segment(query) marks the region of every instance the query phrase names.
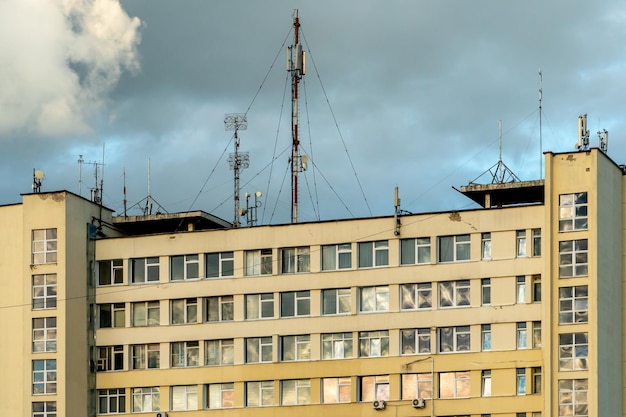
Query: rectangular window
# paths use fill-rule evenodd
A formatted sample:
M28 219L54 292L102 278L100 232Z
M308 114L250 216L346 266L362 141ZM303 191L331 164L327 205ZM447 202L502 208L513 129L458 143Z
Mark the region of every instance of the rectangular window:
M281 317L310 316L310 291L306 291L288 292L280 294L280 303ZM273 310L273 303L272 308Z
M187 299L181 299L171 300L171 324L184 324L197 323L198 313L198 302L197 298L189 298Z
M209 366L218 365L234 365L234 339L223 339L221 340L209 340L205 341L205 364Z
M292 273L299 273L310 272L310 247L295 247L293 248L287 248L281 249L281 273L285 274Z
M234 408L234 383L221 383L219 384L207 384L207 408L212 409Z
M388 286L378 286L376 287L365 287L359 288L359 312L374 312L389 311L389 290Z
M56 401L48 401L44 402L32 402L32 417L57 417L57 408Z
M57 228L51 228L49 229L37 229L32 231L32 265L43 264L51 264L57 262Z
M234 303L232 295L226 296L205 297L205 322L228 321L234 321Z
M280 340L281 342L281 361L303 361L311 359L311 339L310 335L297 335L295 336L282 336Z
M106 260L98 262L98 286L119 285L123 284L123 259L116 259L114 260Z
M452 398L465 398L470 396L470 371L458 371L456 372L443 372L439 374L439 398L445 399Z
M424 238L401 239L400 244L400 265L427 264L431 262L431 246L429 237L422 237Z
M234 274L234 253L232 252L209 253L205 255L205 261L206 277L209 278L232 277Z
M482 233L481 238L481 256L483 260L487 260L491 259L491 233Z
M132 388L132 412L134 413L156 411L160 411L160 396L159 387L143 387L139 388Z
M49 394L56 394L57 390L57 363L55 359L48 359L44 360L32 360L32 395Z
M470 280L460 280L458 281L447 281L439 283L439 308L458 307L466 307L470 306Z
M429 328L421 328L417 329L407 329L401 330L401 354L406 355L421 354L430 353L431 349L431 337Z
M533 367L532 370L532 393L535 394L541 394L542 392L542 371L541 367Z
M252 363L273 362L272 340L272 336L269 337L263 337L249 338L245 339L246 345L246 363Z
M272 275L272 249L262 249L260 250L251 250L245 251L245 276Z
M444 236L438 237L439 255L439 262L450 262L465 261L470 259L470 234L464 234L466 235Z
M246 295L246 306L245 317L247 320L252 319L257 319L274 318L274 293L265 293L263 294L252 294Z
M533 321L533 349L540 349L542 346L542 338L541 325L541 321Z
M540 302L541 300L541 275L533 275L532 278L532 298L533 302Z
M98 390L98 414L122 414L126 412L125 408L126 404L125 388L120 388L118 389L102 389Z
M516 279L516 302L522 304L522 303L526 303L526 277L524 276L517 276Z
M517 349L526 349L528 345L527 344L527 326L526 322L518 322L516 325L516 333Z
M122 345L116 345L114 346L110 346L98 347L97 371L105 371L124 370L124 350Z
M196 367L200 365L199 358L199 341L188 341L186 342L174 342L170 343L171 355L171 368L186 367Z
M516 256L519 257L526 257L526 231L524 230L517 230L516 233Z
M342 289L326 289L322 291L322 315L351 314L351 288L344 288Z
M56 352L57 346L57 321L56 317L48 317L44 318L32 318L32 329L33 333L32 340L32 353L49 352Z
M588 323L588 288L587 284L582 286L562 287L559 288L559 324L571 324Z
M526 393L526 369L524 368L517 368L516 371L516 394L519 395L525 395Z
M481 301L482 305L490 305L491 303L491 285L490 278L485 278L481 280Z
M470 351L470 326L458 326L456 327L445 327L439 328L439 353L454 352Z
M586 191L581 193L565 194L559 196L559 231L564 232L578 230L588 230L587 195Z
M402 400L411 400L419 398L426 399L432 399L432 373L420 373L416 374L402 374Z
M359 357L378 357L389 356L389 331L385 330L386 331L375 331L359 332Z
M322 359L326 360L329 359L344 359L353 357L353 337L352 333L335 333L331 334L322 334Z
M401 310L407 310L430 309L432 308L432 283L420 283L418 284L403 284L400 286Z
M52 309L57 307L57 274L38 274L32 276L32 310L47 309Z
M322 378L322 403L347 403L351 402L351 377L340 377L338 378Z
M131 326L135 327L150 326L158 326L160 322L160 301L147 301L145 302L138 302L132 303L132 309Z
M246 382L246 407L257 407L270 406L274 405L274 381L270 380L266 381L260 381Z
M588 379L565 379L563 380L559 380L559 391L558 395L559 407L559 417L589 417L588 398Z
M135 258L130 260L131 272L131 283L159 282L159 257L149 257L147 258Z
M305 405L311 403L311 392L310 379L299 379L297 380L286 380L280 381L281 389L281 405Z
M587 239L581 239L579 240L559 241L559 278L563 278L585 276L588 274L588 243Z
M363 376L359 377L359 396L358 400L363 402L382 401L388 401L390 397L389 384L389 375L379 375L377 376Z
M184 385L182 386L171 386L171 407L172 411L198 410L198 385Z
M170 256L170 281L176 281L198 279L199 277L199 257L196 253L191 255Z
M533 257L537 257L541 256L541 229L533 229L532 232L532 255Z
M559 370L562 371L588 370L588 332L581 332L579 333L567 333L559 335Z
M358 268L367 268L384 266L388 266L389 262L388 247L388 240L380 240L382 241L366 242L358 242Z
M325 245L321 247L322 253L321 252L322 269L324 271L332 270L349 269L353 266L351 264L352 250L351 243L343 243L345 244L329 245Z
M125 327L125 303L116 303L112 304L98 304L99 322L99 327L102 328L121 327Z
M131 345L131 369L156 369L160 368L160 343L151 343L153 344Z
M489 324L485 324L481 325L481 341L482 351L490 351L491 349L491 325Z
M486 397L491 396L492 379L491 378L491 370L483 370L482 373L482 377L481 396Z

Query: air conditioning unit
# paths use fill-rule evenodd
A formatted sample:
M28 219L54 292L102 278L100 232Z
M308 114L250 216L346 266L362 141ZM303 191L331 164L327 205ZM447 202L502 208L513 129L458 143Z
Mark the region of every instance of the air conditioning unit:
M412 401L412 406L415 408L425 408L425 400L422 398L417 398L413 400Z
M156 413L156 417L168 417L168 413L164 411L161 411Z
M372 404L373 409L378 410L384 410L386 406L386 402L383 400L374 400Z

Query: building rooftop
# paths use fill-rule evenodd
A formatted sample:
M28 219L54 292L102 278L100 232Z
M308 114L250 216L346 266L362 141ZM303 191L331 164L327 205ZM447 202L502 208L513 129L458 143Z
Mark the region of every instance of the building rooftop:
M160 213L148 215L132 216L119 216L113 218L113 225L122 232L128 235L144 235L162 233L171 233L185 231L224 229L231 228L232 224L220 218L203 211L193 211L182 213Z
M528 181L511 182L499 184L472 184L461 187L458 191L485 208L511 206L526 204L544 203L544 180L532 180Z

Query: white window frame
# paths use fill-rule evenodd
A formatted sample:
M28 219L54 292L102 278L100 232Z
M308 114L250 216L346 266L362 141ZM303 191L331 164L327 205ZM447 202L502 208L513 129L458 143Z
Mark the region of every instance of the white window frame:
M401 355L430 354L432 346L431 343L431 333L430 328L416 328L412 329L402 329L400 332L400 349Z
M439 236L438 239L438 259L439 263L462 262L471 260L471 234L463 234L461 235ZM450 253L444 252L445 246L449 246Z
M439 347L438 352L440 353L471 352L471 330L470 326L454 326L452 327L442 327L438 328L438 342ZM451 341L450 350L445 350L444 337L448 337ZM449 331L450 332L449 336L442 334ZM463 342L465 338L467 338L467 343Z
M183 341L179 342L170 342L170 364L171 368L197 367L201 365L200 358L200 350L198 341Z
M160 369L160 343L151 343L149 344L142 344L130 345L130 356L131 370L154 369ZM151 362L156 364L156 366L151 366Z
M271 335L266 337L256 337L246 338L245 341L246 356L245 359L246 363L269 363L273 362L273 341ZM250 351L250 347L256 347L256 351L258 355L258 358L251 358Z
M322 404L332 404L347 403L351 402L352 382L351 377L330 377L330 378L321 378L321 388Z
M322 334L322 360L343 359L354 358L354 353L353 334L348 332L343 333L334 333Z
M228 252L206 253L205 256L205 274L206 278L229 278L234 276L234 251L226 251ZM209 271L210 267L214 267L215 271Z
M588 370L589 366L588 362L589 358L589 349L588 332L575 332L573 333L565 333L559 334L559 371L579 371Z
M526 369L524 368L516 368L516 395L526 395L527 389Z
M410 374L402 374L401 379L401 384L402 391L401 400L411 400L420 398L423 399L432 399L433 381L433 374L429 373L414 373Z
M588 239L580 239L576 240L559 241L559 278L567 278L587 276L588 274Z
M57 401L36 401L32 403L32 417L57 417Z
M120 328L126 326L126 317L125 313L126 309L125 303L108 303L104 304L98 304L98 310L99 328ZM107 311L108 309L108 313L110 324L109 326L103 326L103 311Z
M357 242L357 266L359 269L366 268L371 268L389 266L389 240L379 240L379 241Z
M281 401L281 405L306 405L311 403L311 379L293 379L291 380L281 380L280 383ZM293 389L293 399L289 394Z
M525 304L526 302L526 276L516 276L516 303L521 304Z
M234 321L234 297L231 295L222 295L224 296L204 297L204 304L205 308L204 317L204 322L211 322ZM217 317L211 315L215 308L217 309Z
M306 246L300 247L283 248L280 250L281 274L304 273L310 272L310 247Z
M57 317L41 317L32 319L32 353L56 352L57 348Z
M438 306L440 309L455 308L459 307L464 308L471 307L471 301L470 297L471 293L470 280L457 280L455 281L443 281L438 283ZM446 300L449 300L450 305L447 305ZM444 296L449 293L449 298Z
M174 299L170 301L170 322L172 325L185 324L194 324L198 322L198 298L185 298L183 299ZM175 320L175 310L182 310L182 321L178 320Z
M245 297L246 306L245 313L245 320L257 320L270 319L274 318L274 293L262 293L260 294L247 294Z
M577 324L588 323L589 318L588 285L581 285L582 286L559 287L559 324Z
M384 357L389 356L389 330L382 330L380 331L365 331L359 332L359 357Z
M36 396L40 395L53 394L57 394L57 363L56 359L37 359L32 361L31 378L32 376L32 395Z
M481 279L481 305L491 305L491 279L489 278L485 278Z
M295 317L310 316L310 291L308 290L302 291L286 292L280 293L280 318L289 317ZM293 307L292 311L287 309L289 305L289 301Z
M565 417L570 416L577 417L589 417L588 402L588 393L589 389L588 384L588 379L584 378L580 378L578 379L560 379L558 382L558 392L559 410L558 417ZM581 410L580 414L576 411ZM574 414L572 414L572 410L574 410Z
M98 351L98 356L97 360L96 369L98 372L105 371L113 371L124 370L124 345L114 345L112 346L105 346L97 347Z
M252 381L246 382L246 407L259 407L274 406L274 390L275 388L273 380L267 380L263 381ZM256 401L251 401L251 399L256 399Z
M196 280L200 278L199 261L199 254L190 254L188 255L178 255L170 256L170 281L177 281ZM180 269L180 271L176 271L176 275L174 277L175 269Z
M528 327L526 322L516 322L516 349L528 349L528 331L527 327Z
M419 237L421 238L400 239L400 264L404 265L427 264L431 264L431 241L430 237Z
M559 232L566 232L584 230L588 230L588 196L587 192L578 192L580 193L564 194L559 195Z
M244 253L244 276L251 276L272 275L273 269L273 256L272 249L259 249L255 250L246 250Z
M132 309L131 322L131 326L134 327L159 326L160 322L160 301L144 301L140 302L135 302L131 304Z
M111 414L124 414L126 411L126 395L125 388L117 388L113 389L98 389L98 415ZM100 407L105 404L105 409ZM110 406L114 404L114 408Z
M491 244L492 242L491 237L491 233L489 232L485 232L481 234L481 259L485 260L489 260L492 258L491 249Z
M439 375L439 391L440 393L439 398L443 399L456 398L468 398L470 395L469 391L470 391L471 378L470 371L458 371L454 372L441 372ZM452 396L446 396L442 390L442 385L448 382L452 382L451 392ZM465 390L467 390L467 395L463 395Z
M388 401L390 392L390 381L389 375L377 375L375 376L362 376L358 378L359 397L358 401L362 402L383 401ZM371 390L369 387L371 384Z
M381 286L359 287L359 312L362 313L389 312L389 287L386 285ZM366 302L366 298L371 298L371 302Z
M342 243L344 244L323 245L321 248L321 271L329 271L347 269L352 269L352 243Z
M136 387L132 389L131 395L132 401L132 413L148 412L155 411L160 411L160 387Z
M491 351L492 341L491 324L482 324L481 327L481 350L484 351Z
M57 273L51 274L38 274L32 275L32 310L55 309L57 306Z
M106 260L98 261L98 286L124 285L123 274L123 259L114 259L112 260Z
M234 398L234 383L228 383L206 384L207 406L208 409L221 409L234 408L235 399Z
M517 230L516 233L516 257L520 258L521 257L526 257L527 255L527 247L526 230Z
M308 334L302 335L281 336L280 341L280 346L281 348L280 353L282 362L298 361L307 361L311 360L311 336Z
M533 337L532 344L533 349L540 349L542 346L542 338L541 321L533 321L532 324Z
M532 369L531 367L532 381L532 393L535 394L541 394L542 392L542 368L540 367L533 367Z
M532 235L532 255L533 257L537 257L541 256L541 229L532 229L531 233Z
M481 375L481 396L484 397L490 397L492 394L492 379L491 370L482 370Z
M57 228L49 228L47 229L36 229L32 230L32 265L49 264L53 264L57 263L58 254L57 249L58 251Z
M206 366L213 366L234 365L234 339L218 339L214 340L205 340L205 360L204 362ZM212 352L215 352L215 356L212 358Z
M170 393L171 397L171 411L179 411L198 410L198 385L177 385L171 387Z
M351 288L338 288L336 289L326 289L322 290L322 315L342 315L351 314L351 298L352 292Z
M159 276L160 272L160 261L159 257L146 257L142 258L134 258L130 259L130 278L129 280L131 284L143 284L153 282L159 282L160 278Z
M432 300L432 283L428 282L426 283L413 283L400 285L400 307L401 311L431 310L433 305Z

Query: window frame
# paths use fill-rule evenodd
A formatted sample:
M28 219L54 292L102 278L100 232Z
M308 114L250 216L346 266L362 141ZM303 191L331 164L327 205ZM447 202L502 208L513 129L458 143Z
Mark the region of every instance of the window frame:
M204 297L204 306L203 321L207 323L212 322L227 322L234 321L234 296L230 295L222 295L220 296L216 296Z
M454 371L450 372L439 372L439 399L464 398L469 398L470 396L471 375L470 371ZM450 396L443 394L448 390L444 391L444 384L449 382L452 382ZM466 391L468 395L465 395Z
M492 394L492 377L491 370L482 370L481 373L481 397L490 397Z
M516 257L521 258L526 257L527 255L527 247L526 230L517 230L516 233Z
M485 232L481 234L481 259L484 260L490 260L492 259L491 248L492 245L491 234L490 232Z
M311 334L302 334L300 335L296 335L280 336L280 361L283 362L311 361Z
M532 256L535 257L539 257L542 255L541 246L541 230L542 229L538 228L537 229L533 229L531 230L532 242Z
M390 375L367 375L365 376L359 376L357 380L358 382L358 401L361 402L384 401L389 401L390 397ZM370 384L371 380L371 390L367 388Z
M32 319L32 347L31 352L34 353L57 352L57 317L37 317Z
M331 271L352 269L352 243L340 243L342 244L321 245L321 255L320 259L321 263L321 271Z
M149 301L131 302L131 327L151 327L160 325L160 301L156 300ZM143 308L143 317L139 315Z
M113 345L109 346L97 346L97 358L96 369L98 372L115 371L124 370L125 358L124 349L124 345Z
M571 240L559 241L559 278L571 278L588 276L589 261L588 254L588 239L577 239ZM567 272L569 268L572 272ZM580 273L578 270L580 267Z
M310 272L310 246L304 246L300 247L280 248L280 274L291 274L306 273Z
M160 411L160 387L133 387L131 390L131 405L132 413L150 412L155 411ZM144 410L144 405L150 405Z
M245 400L245 407L265 407L274 405L274 396L275 386L273 380L265 380L263 381L247 381L245 384L246 393ZM250 393L255 392L258 400L258 404L251 404L250 401L251 396ZM268 400L267 404L265 400ZM257 385L256 387L253 385Z
M462 234L460 235L456 235L438 236L437 240L438 242L438 262L441 263L462 262L471 261L471 234Z
M359 338L358 357L362 358L385 357L390 356L389 335L389 330L380 330L378 331L359 331Z
M274 362L273 357L273 341L272 336L266 336L264 337L253 337L245 338L244 344L245 350L245 364L256 363L270 363ZM254 347L256 345L257 358L251 358L250 352L250 347Z
M558 219L559 231L560 233L565 232L588 230L588 192L576 192L578 193L562 194L559 195L559 204Z
M438 353L450 353L471 352L471 327L469 326L456 326L440 327L437 329L438 339ZM450 350L444 350L444 347L449 344L444 342L444 337L451 339ZM443 335L444 331L449 331L451 335ZM463 342L465 338L467 338L467 343Z
M179 341L175 342L170 342L170 368L180 368L197 367L201 366L200 359L200 345L198 341Z
M31 306L32 310L42 310L57 309L57 290L58 280L56 272L50 274L34 274L31 279L32 285L32 304Z
M558 416L571 416L570 410L575 410L573 417L586 417L589 415L588 410L589 403L588 396L589 387L587 378L574 378L570 379L558 379L558 403L559 411ZM582 414L575 412L580 409ZM583 399L587 399L586 403ZM564 401L571 400L568 402Z
M198 309L199 305L197 298L184 298L180 299L170 299L170 324L173 325L190 324L194 324L198 323ZM177 317L175 320L175 314L176 310L180 310L182 307L182 322ZM183 304L179 307L178 304Z
M518 350L523 349L528 349L528 331L526 322L516 322L516 347Z
M160 259L158 256L151 257L130 258L129 262L130 271L129 278L129 284L137 284L158 283L160 280Z
M114 388L112 389L98 389L97 391L98 415L118 414L122 414L126 413L126 395L125 388ZM111 405L115 405L116 410L111 410ZM101 406L105 405L105 411Z
M34 401L31 406L32 412L32 417L57 417L57 401Z
M444 281L438 282L437 289L438 287L438 309L457 308L466 308L471 307L471 287L469 278L464 280ZM444 305L443 301L447 299L443 296L447 292L450 296L450 305ZM449 285L449 289L445 288Z
M431 282L425 282L423 283L414 283L402 284L399 286L400 296L400 311L433 310L433 302L432 298L433 292ZM407 307L412 305L415 307Z
M482 324L481 327L481 351L491 351L492 349L492 341L491 324Z
M516 276L516 303L519 304L525 304L526 302L526 276Z
M432 349L432 340L430 328L414 328L410 329L400 329L400 355L409 355L430 354Z
M171 411L193 411L198 410L199 406L198 398L198 386L194 384L189 385L174 385L170 387ZM179 404L183 403L184 407L179 407ZM183 397L178 400L177 396Z
M121 328L126 327L126 307L125 303L105 303L97 305L98 311L98 328Z
M216 383L206 384L206 409L229 409L235 407L235 397L234 382L228 382L226 383ZM213 401L214 397L219 400L215 403Z
M97 284L100 288L100 286L106 286L123 285L124 283L123 273L124 271L123 259L113 259L111 260L104 260L98 261L98 279Z
M520 396L525 395L526 395L527 389L526 369L524 368L516 368L516 395Z
M306 405L311 404L311 379L289 379L289 380L280 380L280 406L291 405ZM291 388L285 385L293 385L293 390L294 396L293 400L285 396ZM308 391L308 399L304 398L306 395Z
M321 335L322 347L322 360L350 359L354 357L354 340L353 333L349 332L343 332L339 333L325 333Z
M321 307L322 307L321 315L325 316L328 315L349 315L352 311L352 289L348 287L349 288L344 288L324 289L321 291L322 303Z
M559 287L559 305L558 309L559 315L559 319L558 323L563 325L568 324L583 324L589 322L589 308L588 285L575 286ZM565 319L569 316L569 320Z
M426 399L433 399L433 374L429 373L410 373L410 374L401 374L401 400L411 400L419 398ZM414 378L414 382L410 380Z
M274 308L274 293L260 293L256 294L245 294L245 320L262 320L273 319L275 315ZM267 315L270 311L272 315Z
M204 361L204 366L217 366L234 365L234 339L230 338L231 339L221 339L205 340ZM211 356L212 351L216 353L215 357ZM211 347L210 345L215 345L215 347Z
M310 316L311 310L311 299L310 290L301 291L281 292L279 297L280 303L280 318L299 317L306 317Z
M58 259L58 236L57 228L48 228L44 229L33 229L31 233L31 240L32 244L31 249L31 259L32 265L56 264Z
M169 259L169 279L174 282L181 281L196 280L200 278L199 254L188 254L186 255L172 255Z
M423 265L432 263L431 256L431 237L419 237L417 238L400 239L400 265Z
M589 343L588 332L573 332L569 333L560 333L558 341L558 358L559 362L558 369L561 372L576 371L584 371L589 370Z
M357 269L374 268L389 266L389 240L380 240L376 241L357 242Z
M321 392L321 404L334 404L349 403L351 402L352 388L352 378L348 376L349 377L326 377L320 378Z
M272 249L256 249L254 250L248 250L244 251L244 276L258 276L273 275L273 253Z
M150 343L146 344L134 344L129 346L130 354L130 370L137 370L160 369L160 343Z
M389 312L389 285L380 285L378 286L373 286L359 287L358 289L359 313L370 313ZM370 303L366 303L365 296L373 298ZM371 309L367 306L371 305ZM367 294L371 292L371 294Z
M205 277L209 279L230 278L234 277L234 251L227 251L223 252L204 253L205 265Z
M33 396L57 394L57 359L32 359L31 376L31 392Z

